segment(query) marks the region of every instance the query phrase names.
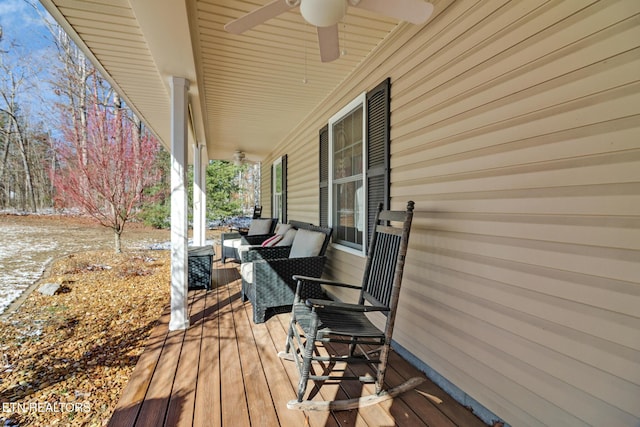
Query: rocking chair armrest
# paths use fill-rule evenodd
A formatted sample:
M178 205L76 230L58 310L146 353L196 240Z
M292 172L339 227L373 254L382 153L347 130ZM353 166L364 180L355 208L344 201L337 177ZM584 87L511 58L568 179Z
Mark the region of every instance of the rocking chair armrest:
M362 312L389 311L390 309L384 306L376 306L357 304L347 303L329 300L311 298L307 299L305 303L308 307L316 309L323 309L343 311Z
M357 289L358 290L362 288L360 285L354 285L336 281L319 278L310 277L301 275L293 275L293 279L298 282L306 282L315 283L323 285L334 286L353 289Z

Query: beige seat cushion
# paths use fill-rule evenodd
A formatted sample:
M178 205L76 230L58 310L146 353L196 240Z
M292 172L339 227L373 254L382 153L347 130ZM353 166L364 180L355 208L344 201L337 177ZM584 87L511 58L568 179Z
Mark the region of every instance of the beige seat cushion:
M252 246L250 245L239 245L237 249L238 251L238 259L241 260L242 260L243 253L251 249Z
M241 239L239 238L235 239L225 239L223 242L223 246L233 248L237 248L241 246Z
M251 222L250 227L247 234L250 235L262 235L267 234L270 232L272 221L271 219L253 219Z
M241 264L240 269L241 275L244 280L249 283L253 283L253 262L246 262Z

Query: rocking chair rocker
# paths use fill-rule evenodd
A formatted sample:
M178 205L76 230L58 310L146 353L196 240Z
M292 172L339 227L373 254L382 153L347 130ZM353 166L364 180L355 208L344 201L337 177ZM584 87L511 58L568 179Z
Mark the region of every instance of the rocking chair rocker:
M279 353L280 358L296 362L300 375L297 399L288 403L288 408L306 410L346 410L375 404L393 397L420 384L424 379L419 377L413 378L390 390L383 391L384 379L390 347L414 207L414 203L410 200L405 211L382 211L382 205L378 208L361 287L332 281L300 276L294 276L297 281L297 286L285 350ZM355 399L336 401L318 401L304 400L308 380L323 382L328 381L357 380L375 384L376 394ZM303 301L299 296L307 284L321 284L328 287L340 287L360 290L359 304L349 304L332 300L310 299ZM362 363L375 367L376 376L348 376L346 369L338 371L346 375L337 376L325 371L341 362L349 364ZM385 329L381 332L365 314L378 311L387 316ZM335 343L341 345L348 344L347 354L336 354ZM375 346L374 351L366 351L362 346ZM321 355L317 348L325 346L325 356ZM400 227L390 223L401 223Z

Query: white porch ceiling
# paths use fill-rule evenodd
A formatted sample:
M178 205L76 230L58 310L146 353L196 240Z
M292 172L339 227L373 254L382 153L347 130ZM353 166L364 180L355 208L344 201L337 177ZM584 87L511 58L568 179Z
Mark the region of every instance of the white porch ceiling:
M206 142L210 158L231 160L234 150L244 151L249 160L261 160L299 122L333 90L397 26L398 21L351 7L340 29L340 44L347 54L332 63L324 63L320 61L315 27L304 22L297 7L241 35L228 34L223 28L224 24L265 4L269 0L40 0L46 8L79 45L144 121L168 147L170 143L170 113L169 82L171 76L185 77L191 81L189 95L194 127L189 139Z

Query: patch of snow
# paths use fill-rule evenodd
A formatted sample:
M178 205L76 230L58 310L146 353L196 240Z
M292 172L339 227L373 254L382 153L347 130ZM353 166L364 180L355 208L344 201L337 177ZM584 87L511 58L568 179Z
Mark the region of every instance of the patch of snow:
M2 312L32 284L41 276L50 257L44 260L42 258L43 253L54 251L57 247L57 241L41 239L42 229L38 227L24 226L17 226L0 224L0 235L13 237L4 240L3 245L0 245L0 313ZM40 236L34 240L35 235Z

